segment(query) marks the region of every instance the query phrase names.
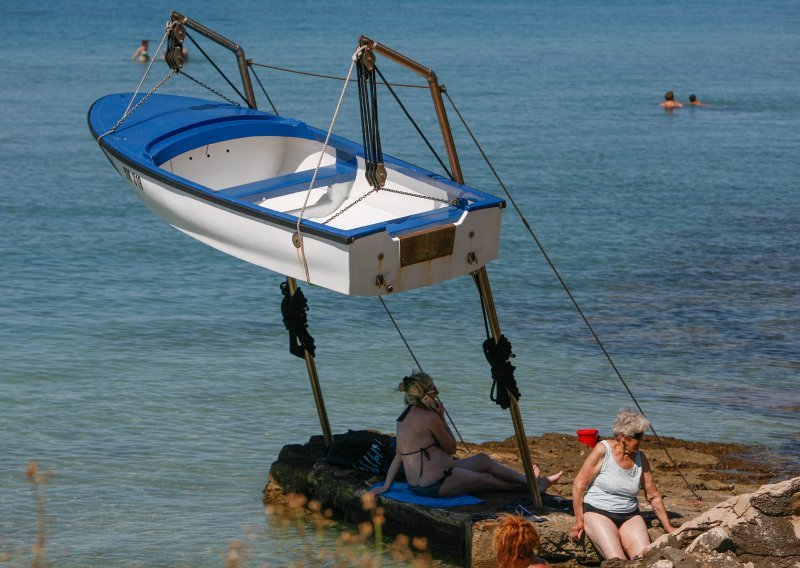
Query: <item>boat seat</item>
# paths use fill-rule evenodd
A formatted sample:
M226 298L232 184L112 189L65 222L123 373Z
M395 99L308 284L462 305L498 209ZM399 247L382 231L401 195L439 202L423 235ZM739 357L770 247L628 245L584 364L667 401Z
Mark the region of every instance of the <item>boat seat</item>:
M233 186L215 191L215 193L245 200L254 203L267 199L307 190L314 174L314 170L310 169L244 184ZM334 164L320 168L314 181L314 188L329 186L338 183L354 181L357 173L357 162L355 156L351 156L349 160L341 159L339 153Z

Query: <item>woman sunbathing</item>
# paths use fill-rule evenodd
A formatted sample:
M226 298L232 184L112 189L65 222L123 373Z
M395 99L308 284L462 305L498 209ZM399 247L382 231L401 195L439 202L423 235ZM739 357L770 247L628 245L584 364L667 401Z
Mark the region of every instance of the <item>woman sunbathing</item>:
M422 372L415 372L399 385L398 390L405 393L407 407L397 420L397 449L383 486L373 489L371 493L378 495L388 490L403 465L410 490L417 495L428 497L448 497L470 492L505 491L516 490L527 486L525 475L500 464L483 453L460 459L452 457L456 450L456 441L444 419L444 406L438 398L438 392L430 376ZM543 478L539 476L539 468L535 466L534 473L537 477L539 491L543 492L560 478L563 471Z

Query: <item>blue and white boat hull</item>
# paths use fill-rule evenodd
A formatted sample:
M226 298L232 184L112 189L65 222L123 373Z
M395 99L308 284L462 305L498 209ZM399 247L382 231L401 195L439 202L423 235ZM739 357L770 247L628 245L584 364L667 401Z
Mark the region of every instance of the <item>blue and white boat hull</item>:
M503 201L389 156L383 156L388 175L385 189L373 194L365 178L362 146L332 135L310 192L309 188L321 155L326 133L298 121L228 104L170 95L153 95L111 134L102 135L112 129L130 103L131 94L115 94L98 99L88 113L89 128L111 162L151 210L179 230L225 253L301 281L306 281L305 261L311 283L346 294L368 296L423 287L477 270L498 255ZM293 243L298 217L302 214L303 255Z

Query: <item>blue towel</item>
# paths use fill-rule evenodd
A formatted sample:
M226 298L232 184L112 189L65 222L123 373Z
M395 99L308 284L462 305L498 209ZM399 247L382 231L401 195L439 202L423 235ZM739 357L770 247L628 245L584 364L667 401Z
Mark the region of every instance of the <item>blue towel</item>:
M407 483L394 482L389 490L379 496L402 502L412 503L427 506L440 508L457 506L474 505L483 503L483 500L467 494L450 497L442 497L438 498L418 496L410 491ZM384 483L377 483L369 489L373 489L382 486Z

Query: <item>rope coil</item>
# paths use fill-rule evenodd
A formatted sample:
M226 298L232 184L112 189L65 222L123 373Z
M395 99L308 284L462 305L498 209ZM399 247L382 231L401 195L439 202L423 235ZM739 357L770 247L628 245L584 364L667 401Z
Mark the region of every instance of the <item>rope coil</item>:
M509 359L515 357L510 343L504 335L500 335L497 344L491 336L483 342L483 352L490 365L493 382L490 394L490 399L504 409L508 409L510 404L509 394L519 401L521 395L514 377L515 366L510 363Z
M306 350L313 357L315 353L315 341L308 331L307 315L308 307L307 301L301 289L297 288L292 296L287 282L282 282L280 286L284 298L281 303L281 312L284 324L289 334L289 347L290 353L300 358L304 358Z

